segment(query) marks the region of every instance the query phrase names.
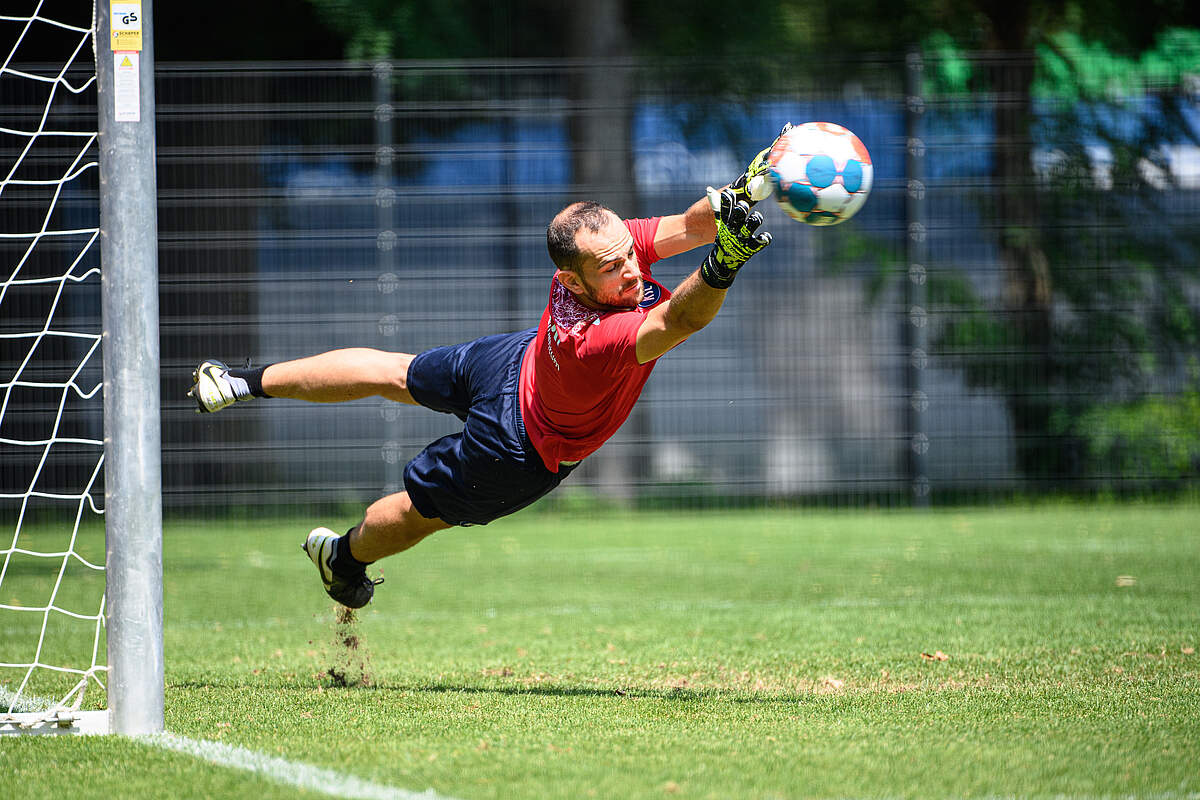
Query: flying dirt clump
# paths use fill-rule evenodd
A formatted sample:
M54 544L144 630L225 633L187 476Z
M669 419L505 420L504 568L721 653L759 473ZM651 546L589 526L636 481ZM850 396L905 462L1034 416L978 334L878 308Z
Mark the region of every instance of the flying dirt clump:
M332 639L324 660L327 665L321 676L328 678L333 686L340 687L370 686L373 681L370 672L370 655L360 631L355 611L340 605L335 606L335 613Z

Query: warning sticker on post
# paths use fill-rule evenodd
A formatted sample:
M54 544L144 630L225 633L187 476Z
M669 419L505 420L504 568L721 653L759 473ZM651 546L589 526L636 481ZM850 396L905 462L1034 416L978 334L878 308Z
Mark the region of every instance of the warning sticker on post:
M142 51L142 17L141 0L112 0L111 5L111 50L116 51Z
M114 52L114 85L115 121L140 122L140 52Z

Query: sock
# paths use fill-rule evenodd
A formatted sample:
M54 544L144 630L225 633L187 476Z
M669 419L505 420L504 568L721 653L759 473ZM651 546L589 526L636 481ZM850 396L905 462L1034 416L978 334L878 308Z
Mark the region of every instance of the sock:
M351 528L347 533L337 539L333 557L330 562L330 568L339 575L348 576L356 575L363 571L371 562L363 562L354 557L350 549L350 535L356 528Z
M227 370L227 374L232 378L237 378L245 381L248 386L252 396L264 398L271 397L263 390L262 383L262 379L266 366L254 368L231 368Z

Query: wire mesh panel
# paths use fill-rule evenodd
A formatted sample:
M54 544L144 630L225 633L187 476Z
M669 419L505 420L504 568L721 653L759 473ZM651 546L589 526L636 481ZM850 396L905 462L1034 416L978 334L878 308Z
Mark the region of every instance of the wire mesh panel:
M0 20L0 267L0 530L0 734L32 730L70 730L79 709L102 706L106 681L104 493L101 388L101 352L96 81L90 8L36 4L36 8L6 9Z
M916 488L941 501L1019 491L1176 488L1196 478L1197 447L1153 431L1155 413L1185 426L1197 379L1188 375L1197 305L1194 245L1180 228L1196 212L1195 151L1165 120L1195 126L1195 102L1171 87L1135 87L1102 103L1045 83L1043 67L982 55L956 65L928 62L918 92L906 91L904 61L863 62L846 85L782 83L768 101L707 97L662 71L624 62L601 66L625 77L630 93L621 109L591 104L573 78L589 66L570 62L166 65L158 77L164 395L164 479L167 508L359 504L399 487L402 465L432 439L459 428L455 419L374 399L333 407L278 400L245 404L215 417L195 417L184 397L190 369L202 358L266 363L354 345L410 352L537 324L554 273L544 248L545 225L567 201L596 196L627 217L675 213L734 177L785 121L833 120L855 131L872 153L877 178L868 205L851 221L831 229L809 228L763 204L775 244L752 262L714 323L660 361L637 409L619 435L575 473L556 496L681 504L801 500L853 505L909 503ZM600 114L627 115L630 139L600 153L602 168L583 175L575 127ZM655 277L672 287L699 264L703 249L655 265ZM915 184L909 173L913 114L919 114L925 173ZM1116 143L1115 133L1140 126L1159 133ZM909 242L923 236L925 263L913 265ZM926 346L915 353L907 329L921 325ZM924 456L922 483L914 483L913 450ZM913 305L905 282L921 283L923 304ZM911 219L914 194L921 197L921 221Z

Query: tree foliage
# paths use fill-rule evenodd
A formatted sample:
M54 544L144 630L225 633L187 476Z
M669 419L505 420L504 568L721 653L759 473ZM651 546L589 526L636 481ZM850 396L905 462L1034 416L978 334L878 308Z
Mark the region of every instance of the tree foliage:
M568 4L551 0L496 0L487 3L474 0L442 0L432 3L409 0L308 0L324 22L345 38L347 57L353 59L435 59L503 57L559 57L567 55L564 36L559 35L567 23Z
M1200 278L1200 238L1190 222L1188 192L1178 189L1169 156L1174 146L1199 142L1188 118L1187 73L1200 63L1200 31L1176 29L1162 32L1151 48L1129 55L1066 31L1042 38L1026 84L1025 120L1010 120L1008 147L1019 163L1001 172L982 205L995 225L1006 279L1003 296L986 300L977 296L968 281L942 281L934 286L935 296L957 310L943 329L938 345L961 364L970 385L1000 390L1006 396L1018 440L1018 457L1027 476L1049 478L1082 477L1101 466L1095 441L1107 435L1093 423L1114 417L1102 412L1111 403L1125 408L1123 420L1143 406L1131 399L1179 374L1186 356L1200 346L1200 307L1194 295ZM968 63L951 68L955 90L988 86L988 77Z

